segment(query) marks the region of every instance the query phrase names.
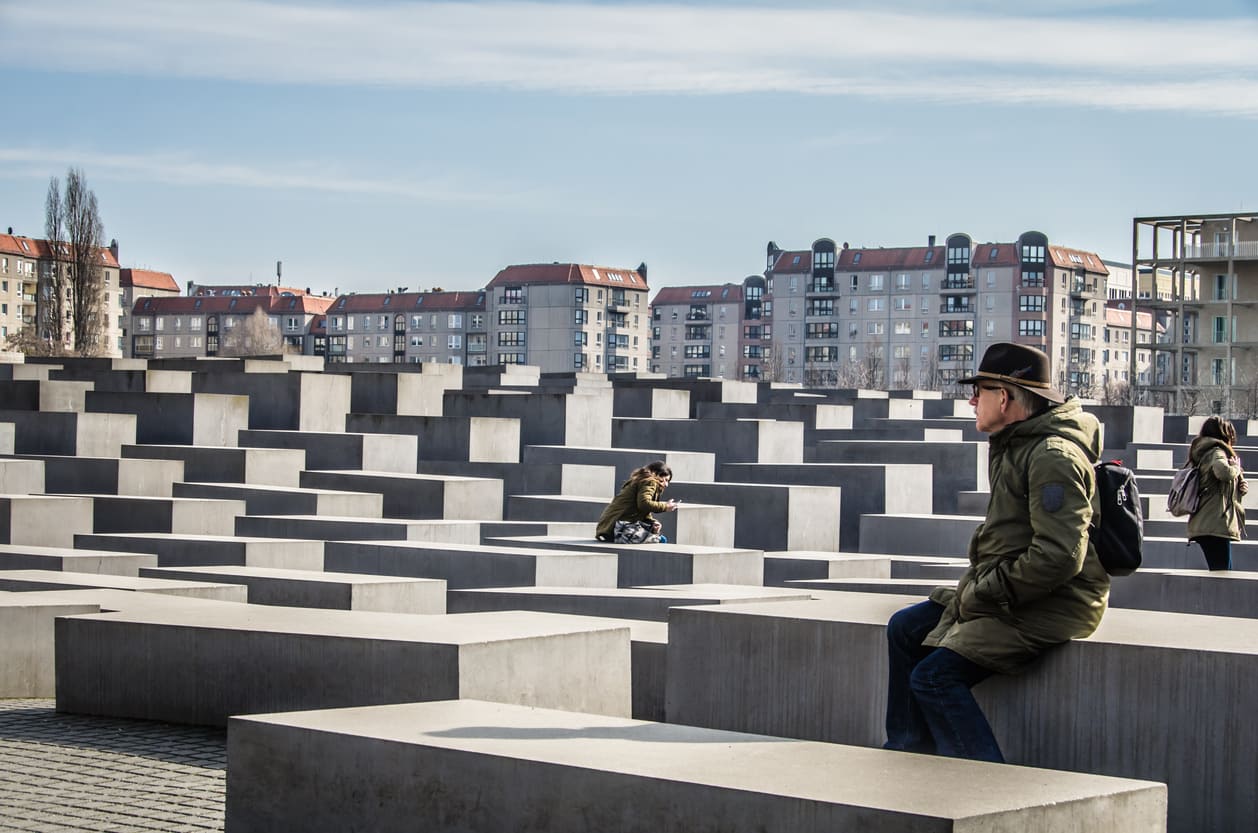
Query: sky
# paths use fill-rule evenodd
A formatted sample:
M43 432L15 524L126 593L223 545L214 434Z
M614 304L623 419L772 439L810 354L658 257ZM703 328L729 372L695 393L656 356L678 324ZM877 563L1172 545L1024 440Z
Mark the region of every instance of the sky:
M107 238L118 239L122 266L169 271L179 283L273 283L281 260L283 284L328 293L481 288L505 265L559 261L628 268L647 263L651 287L735 282L764 271L766 244L804 250L820 237L860 247L921 245L963 231L979 242L1011 242L1027 229L1045 232L1051 242L1130 262L1133 216L1258 209L1258 0L1040 0L879 0L868 2L483 2L170 0L0 0L0 230L42 238L48 180L80 167L97 197Z

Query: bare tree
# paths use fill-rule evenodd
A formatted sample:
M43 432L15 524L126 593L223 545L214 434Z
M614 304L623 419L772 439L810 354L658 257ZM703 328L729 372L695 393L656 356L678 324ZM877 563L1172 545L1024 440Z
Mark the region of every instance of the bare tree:
M60 181L53 176L49 182L45 206L45 236L51 253L50 273L40 276L41 281L46 281L40 291L37 307L37 325L34 340L25 339L23 352L32 355L58 355L64 352L65 312L65 300L66 296L62 259L68 251L64 219L64 208L61 196ZM37 345L40 340L49 346L42 348Z
M51 263L41 295L40 327L46 338L62 345L68 339L77 355L98 356L102 350L106 331L102 257L104 233L96 199L80 169L69 168L63 195L57 178L50 180L45 206L45 231L51 251Z
M273 356L284 352L284 344L283 337L278 327L272 322L264 309L259 305L251 315L229 331L222 339L219 355L235 357Z

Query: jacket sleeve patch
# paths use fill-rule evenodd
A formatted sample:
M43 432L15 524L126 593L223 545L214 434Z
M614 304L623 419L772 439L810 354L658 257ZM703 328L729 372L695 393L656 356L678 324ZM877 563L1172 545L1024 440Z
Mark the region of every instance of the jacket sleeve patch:
M1065 491L1064 486L1060 484L1048 484L1042 487L1041 494L1041 504L1044 510L1048 512L1053 513L1061 509L1064 503Z

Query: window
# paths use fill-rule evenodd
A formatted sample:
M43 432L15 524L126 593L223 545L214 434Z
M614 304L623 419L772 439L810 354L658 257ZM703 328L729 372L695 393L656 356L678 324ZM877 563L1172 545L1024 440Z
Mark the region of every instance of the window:
M577 304L589 303L589 291L588 287L580 287L575 289L574 294L574 303Z
M498 346L525 346L525 331L504 331L498 333Z
M463 315L460 313L449 313L447 323L449 329L462 329L463 325Z
M1041 271L1023 271L1021 279L1021 285L1027 287L1040 287L1044 286L1044 273Z
M1019 310L1025 312L1042 312L1045 307L1045 297L1040 295L1021 295L1019 298Z
M939 357L941 362L968 362L973 360L973 345L967 344L959 344L957 345L940 345L939 352Z
M811 363L829 363L838 361L838 346L810 346L805 349L805 361Z
M907 273L899 273L896 278L896 289L902 290L910 288L910 275Z
M960 320L941 320L939 323L939 335L942 337L972 337L974 333L974 320L966 319Z
M685 328L685 340L709 340L711 333L711 329L710 325L687 325Z
M710 364L692 364L683 366L683 375L687 377L705 377L710 375Z
M1071 323L1071 338L1076 340L1081 339L1091 339L1093 335L1092 325L1085 323Z
M525 354L521 353L498 353L496 363L499 364L521 364L525 363ZM599 359L596 355L596 361Z
M526 321L526 310L511 309L513 310L501 310L498 314L498 321L499 325L523 325ZM576 323L586 323L584 318ZM578 311L583 315L589 315L583 311Z
M589 319L588 311L581 309L576 309L574 312L574 325L579 326L587 324Z
M462 336L459 334L449 334L447 340L447 349L454 350L462 348Z
M1045 322L1042 320L1034 320L1020 319L1018 323L1018 332L1020 336L1034 336L1043 337L1045 330Z
M422 335L412 335L410 338L410 347L423 347L424 343L424 339Z
M897 320L894 325L894 335L911 335L912 330L910 321L904 320Z
M588 333L581 331L574 332L574 346L584 346L588 345Z
M499 302L505 304L520 304L524 302L523 292L522 287L517 286L513 287L503 287L503 295L499 298Z
M684 357L687 359L706 359L711 357L711 349L709 345L686 345L684 349Z
M807 323L805 330L805 337L809 339L816 339L820 338L831 339L837 339L839 334L839 324L834 322Z
M832 298L825 298L823 299L811 299L807 302L806 315L811 316L833 316L834 310L834 303Z
M885 306L885 299L881 297L868 298L868 311L873 312L882 311Z
M880 274L875 274L870 276L869 281L869 289L872 291L881 291L883 287L884 276Z
M898 296L894 299L893 308L898 311L908 311L912 309L912 296Z
M884 332L884 323L877 321L867 322L867 335L882 335Z

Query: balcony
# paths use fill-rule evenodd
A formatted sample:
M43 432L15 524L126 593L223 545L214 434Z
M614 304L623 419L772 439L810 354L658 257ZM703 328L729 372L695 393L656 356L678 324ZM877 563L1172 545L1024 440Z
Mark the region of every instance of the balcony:
M941 281L940 286L940 291L974 291L975 287L975 283L973 277L966 275L962 276L950 276Z
M685 320L690 321L706 321L710 319L708 312L691 312L686 315Z
M518 305L525 304L528 300L523 296L508 296L504 295L497 298L497 303L503 305Z
M941 304L939 313L950 314L958 314L963 315L974 314L977 309L977 305L955 306L955 305Z
M1250 259L1258 257L1258 241L1245 241L1237 243L1219 243L1185 247L1184 254L1184 260Z
M810 283L807 288L807 294L837 294L839 290L837 281L831 280L822 280Z

